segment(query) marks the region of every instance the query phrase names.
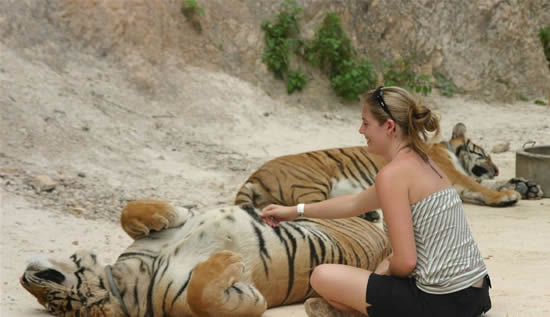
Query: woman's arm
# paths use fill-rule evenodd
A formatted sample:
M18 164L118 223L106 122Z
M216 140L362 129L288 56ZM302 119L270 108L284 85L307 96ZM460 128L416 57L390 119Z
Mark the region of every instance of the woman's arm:
M345 218L359 215L366 212L379 208L378 200L375 187L374 185L359 193L352 195L339 196L331 199L319 202L306 204L304 208L304 216L312 218L323 218L328 219ZM293 220L298 216L296 206L290 206L270 205L263 209L261 217L270 225L276 225L280 221L289 221Z
M412 223L412 213L410 207L408 191L409 186L407 180L403 178L404 172L399 170L402 166L392 166L388 165L380 171L376 178L377 196L383 211L384 219L388 229L388 233L391 241L393 252L389 265L389 270L391 275L401 277L407 277L414 270L417 260L416 247Z

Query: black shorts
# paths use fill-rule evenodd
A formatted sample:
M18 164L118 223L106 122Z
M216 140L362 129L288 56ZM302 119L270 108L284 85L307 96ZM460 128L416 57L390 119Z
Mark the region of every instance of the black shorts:
M414 278L400 278L372 273L369 278L367 289L366 302L372 305L366 309L370 317L394 317L398 316L419 317L476 317L491 309L491 303L489 295L490 279L486 276L482 288L470 287L453 293L438 295L427 293L417 288Z

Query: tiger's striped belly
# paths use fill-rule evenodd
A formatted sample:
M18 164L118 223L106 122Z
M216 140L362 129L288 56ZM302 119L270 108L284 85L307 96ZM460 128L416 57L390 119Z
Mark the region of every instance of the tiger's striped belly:
M351 194L355 194L360 192L369 186L366 183L365 185L358 182L347 179L331 179L331 190L329 194L329 198Z

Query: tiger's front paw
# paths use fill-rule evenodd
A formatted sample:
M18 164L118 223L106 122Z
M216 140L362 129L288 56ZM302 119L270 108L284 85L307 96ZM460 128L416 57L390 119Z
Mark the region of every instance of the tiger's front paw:
M267 308L267 303L265 299L258 289L243 275L245 266L241 255L230 251L224 250L212 254L207 260L196 265L193 271L187 290L187 304L194 316L216 317L220 316L231 317L241 317L245 316L254 317L261 317Z
M485 202L486 205L494 207L504 207L513 205L518 202L521 198L521 194L519 192L512 190L503 189L502 191L497 192L493 192L493 194L489 196Z
M177 218L177 211L169 204L167 202L154 200L139 200L135 201L129 202L123 210L121 216L121 225L126 232L134 239L138 239L149 234L150 230L159 231L168 228L172 224L176 222Z
M509 180L503 188L508 189L515 190L521 194L522 199L542 199L544 193L543 192L541 187L536 183L532 181L529 181L525 179L520 177L516 177Z
M223 310L223 307L227 305L228 300L227 295L231 294L230 290L241 278L244 268L244 264L240 255L230 251L220 251L210 256L207 260L196 265L189 283L187 294L187 300L192 311L198 316L212 316L211 312L218 310Z
M215 285L215 287L221 290L225 290L238 281L240 281L244 269L244 265L241 255L227 250L223 250L212 255L207 260L196 265L194 270L193 277L194 280L200 280L200 283L209 284L210 287Z

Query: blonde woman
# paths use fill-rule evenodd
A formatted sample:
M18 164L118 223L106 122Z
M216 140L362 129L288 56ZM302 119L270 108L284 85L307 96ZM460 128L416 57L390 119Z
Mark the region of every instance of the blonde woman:
M311 286L328 304L310 299L306 304L306 311L313 316L322 305L334 310L335 316L342 312L360 312L372 317L419 316L458 316L462 317L479 316L491 308L489 293L490 282L487 270L467 223L460 197L440 168L426 155L430 136L439 134L439 119L426 107L416 102L406 90L396 87L380 87L365 95L360 132L366 139L369 152L383 156L389 163L378 172L375 184L359 194L343 196L316 203L288 207L272 204L262 210L262 217L269 226L277 226L280 221L291 221L300 216L311 218L342 218L360 215L365 210L382 209L388 235L392 243L393 253L379 264L374 272L344 265L332 264L323 264L315 267L310 280Z

